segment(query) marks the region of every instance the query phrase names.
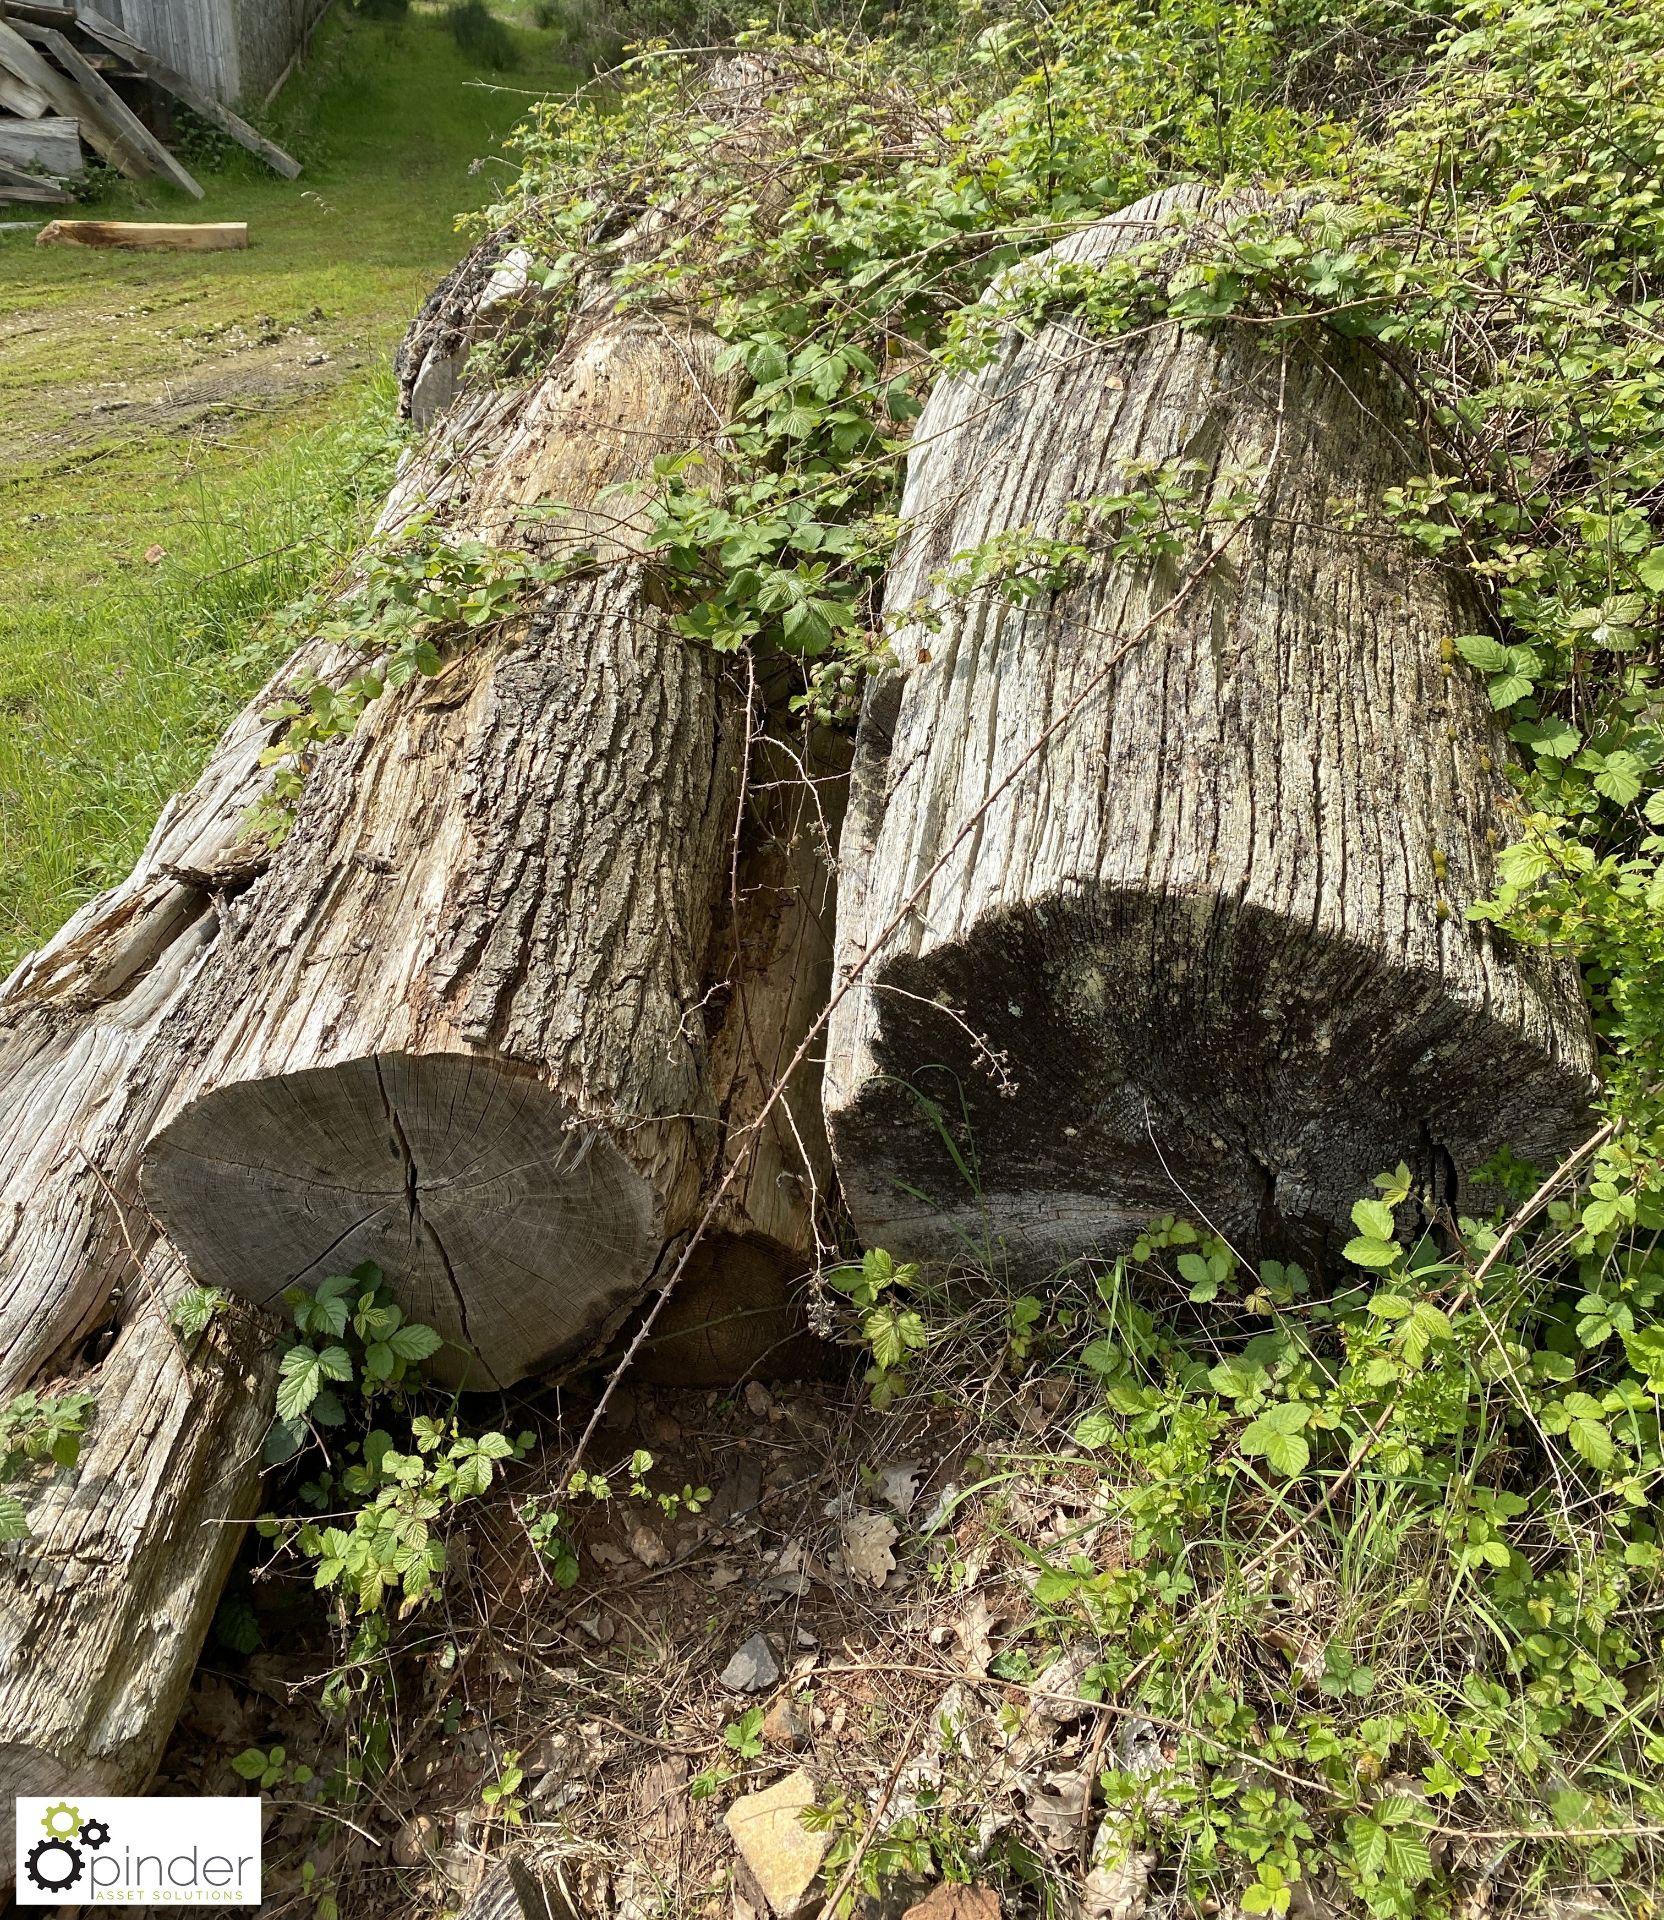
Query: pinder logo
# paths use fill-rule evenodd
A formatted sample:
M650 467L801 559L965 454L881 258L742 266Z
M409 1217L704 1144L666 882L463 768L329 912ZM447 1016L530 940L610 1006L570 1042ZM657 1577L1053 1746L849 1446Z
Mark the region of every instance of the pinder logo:
M247 1906L260 1903L260 1801L256 1798L151 1799L99 1797L95 1799L17 1798L17 1902L20 1907L147 1903L152 1905Z

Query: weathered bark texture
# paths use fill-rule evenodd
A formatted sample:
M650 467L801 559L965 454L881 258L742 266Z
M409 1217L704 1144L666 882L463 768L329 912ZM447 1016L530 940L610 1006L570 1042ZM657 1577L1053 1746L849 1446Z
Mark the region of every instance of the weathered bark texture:
M158 1763L253 1505L276 1368L270 1326L240 1306L221 1317L186 1355L165 1322L166 1304L186 1278L174 1251L158 1242L143 1270L138 1304L105 1360L72 1380L96 1393L96 1414L76 1470L43 1473L21 1487L30 1504L31 1538L0 1551L0 1802L21 1794L141 1791ZM0 1869L0 1889L9 1883L13 1857L8 1849Z
M222 1316L186 1360L164 1314L183 1273L136 1203L136 1159L174 1065L166 1023L213 937L214 910L207 892L167 872L168 855L201 845L202 805L173 802L132 878L78 915L0 990L0 1400L27 1384L49 1394L78 1388L94 1395L94 1412L78 1468L21 1482L32 1536L0 1549L0 1796L84 1787L110 1793L141 1791L157 1762L256 1493L260 1439L271 1413L271 1325L244 1308ZM13 1857L0 1854L0 1891L9 1883Z
M735 1172L709 1230L694 1252L637 1365L644 1378L670 1383L732 1386L749 1371L793 1376L822 1370L830 1350L808 1336L794 1282L821 1265L817 1230L832 1181L831 1155L820 1105L821 1057L811 1052L788 1074L791 1058L826 1005L831 983L836 849L847 785L848 751L843 740L822 734L796 746L768 737L753 744L747 817L715 941L709 1013L714 1026L708 1071L728 1143L722 1166ZM783 1099L759 1122L770 1095L784 1077Z
M876 949L833 1020L825 1100L845 1195L864 1236L901 1254L987 1253L1033 1271L1117 1243L1155 1213L1202 1215L1242 1245L1317 1251L1374 1172L1406 1158L1443 1198L1497 1145L1549 1162L1578 1132L1592 1084L1590 1038L1572 970L1509 952L1463 915L1493 884L1492 832L1507 834L1502 733L1472 677L1441 665L1441 641L1483 623L1472 594L1387 532L1372 509L1409 466L1388 422L1399 410L1371 358L1343 341L1163 325L1106 343L1065 317L1007 339L992 365L939 387L920 422L904 500L910 532L887 592L892 609L929 608L941 630L910 619L896 641L900 672L869 695L842 851L839 978ZM1077 585L1021 607L991 591L956 600L931 579L952 557L1009 528L1060 533L1066 503L1122 490L1136 462L1201 461L1206 499L1219 500L1232 468L1267 469L1260 504L1200 583L1168 613L1183 565L1094 562ZM1040 261L1102 262L1145 240L1203 194L1181 188L1069 239ZM1050 725L1152 618L1152 628L1073 719L1034 753Z
M547 591L524 622L458 653L438 678L374 702L350 738L317 757L294 832L227 914L227 927L178 1016L202 1040L145 1155L144 1197L198 1276L260 1301L367 1260L381 1267L409 1310L454 1342L453 1378L507 1384L590 1345L642 1294L668 1245L689 1228L719 1164L741 1069L735 1045L714 1046L708 993L746 758L746 696L715 656L681 641L651 602L629 500L596 503L602 489L643 475L656 454L712 439L734 399L708 334L640 316L604 321L519 401L483 398L448 422L446 444L466 446L466 484L447 460L438 490L449 526L501 536L538 502L568 505L540 534L544 546L601 549L604 565ZM727 1225L786 1247L806 1233L807 1200L776 1181L754 1181Z

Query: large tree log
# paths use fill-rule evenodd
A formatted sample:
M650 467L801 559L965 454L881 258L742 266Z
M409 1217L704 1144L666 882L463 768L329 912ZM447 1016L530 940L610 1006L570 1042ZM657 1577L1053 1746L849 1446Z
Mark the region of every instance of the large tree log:
M592 1347L640 1298L736 1154L745 1157L710 1252L744 1241L778 1273L807 1264L826 1148L813 1087L752 1130L759 1060L789 1057L813 1015L808 992L776 992L778 937L795 953L812 926L828 965L820 883L761 940L738 931L758 913L730 884L749 859L740 806L756 703L732 672L673 633L642 555L647 478L658 454L704 446L715 472L739 377L715 373L716 338L677 314L615 311L610 271L643 260L674 228L665 210L651 210L605 248L580 287L577 312L548 371L518 393L465 387L383 516L390 532L420 509L446 530L595 561L494 637L459 653L436 680L375 701L347 742L316 759L295 831L240 899L178 1018L194 1053L145 1156L144 1195L197 1274L258 1301L366 1260L380 1266L411 1312L448 1336L448 1375L465 1384L507 1383ZM412 329L407 368L469 339L488 245ZM703 91L737 142L773 80L769 63L740 59L719 66Z
M1033 1270L1118 1244L1154 1213L1199 1213L1242 1245L1316 1252L1374 1172L1408 1159L1443 1201L1503 1142L1547 1162L1577 1134L1592 1086L1590 1037L1572 969L1511 952L1463 913L1492 886L1494 833L1508 833L1503 735L1478 686L1441 662L1441 643L1484 622L1460 576L1422 561L1378 522L1380 494L1410 469L1390 423L1403 409L1364 350L1333 338L1161 325L1106 343L1066 316L1008 339L990 366L940 385L919 424L904 501L910 531L887 592L892 609L924 607L941 628L909 618L895 642L901 670L867 699L846 829L837 963L848 992L830 1033L826 1102L844 1193L865 1236L900 1253L951 1255L974 1249ZM1201 461L1203 498L1218 504L1235 469L1264 470L1258 508L1182 598L1183 565L1093 562L1075 585L1021 606L993 591L957 599L931 578L955 555L1013 527L1061 534L1066 504L1126 488L1135 462ZM1157 196L1067 241L1029 268L1109 261L1207 200L1198 189Z
M378 703L353 739L319 757L293 833L276 854L248 834L279 697L313 680L338 687L366 666L362 654L322 637L308 641L231 726L194 789L170 802L132 876L81 912L0 989L0 1388L91 1389L97 1412L80 1471L30 1489L35 1537L0 1553L0 1790L139 1789L149 1778L255 1492L255 1454L271 1405L270 1323L240 1304L218 1320L187 1373L162 1307L184 1274L138 1199L140 1154L154 1140L151 1177L208 1280L266 1298L293 1279L377 1257L408 1305L460 1340L482 1328L489 1362L457 1352L456 1375L510 1378L600 1335L686 1233L711 1185L740 1160L714 1243L788 1271L808 1265L828 1158L812 1079L752 1130L767 1064L790 1057L813 1010L779 976L815 947L829 971L827 871L787 870L776 812L758 806L735 843L753 706L712 657L679 642L653 603L639 496L599 497L646 474L655 454L717 440L733 388L712 374L713 342L676 315L615 316L600 287L547 372L523 390L465 387L441 428L401 474L378 531L393 538L414 519L598 558L592 570L545 593L509 628ZM270 1191L226 1130L296 1096L307 1090L278 1139ZM250 1188L263 1209L222 1273L215 1206L241 1205ZM341 1198L354 1181L387 1188L385 1211ZM433 1215L462 1221L465 1251L438 1242ZM502 1252L529 1249L527 1272L500 1286ZM453 1278L487 1289L472 1319ZM525 529L530 505L567 509ZM310 1114L316 1156L296 1156Z
M629 504L595 502L604 489L647 472L654 455L707 441L732 407L731 383L712 372L714 338L652 316L612 319L567 345L553 370L517 403L486 398L453 414L445 439L468 445L468 486L442 458L441 503L452 528L503 535L536 503L564 503L545 540L602 549L603 565L548 590L525 620L456 656L439 677L374 702L351 737L317 758L294 831L230 911L229 923L176 1018L201 1040L145 1155L144 1196L198 1277L258 1300L367 1260L381 1267L409 1310L454 1342L453 1378L507 1384L591 1345L643 1294L667 1247L690 1227L721 1159L741 1053L706 1016L710 989L729 979L715 937L733 856L746 749L745 693L711 654L682 642L651 603ZM775 1219L784 1189L768 1182L726 1224L780 1249L801 1238L808 1194L791 1198L792 1232ZM779 1035L748 1036L772 1056Z

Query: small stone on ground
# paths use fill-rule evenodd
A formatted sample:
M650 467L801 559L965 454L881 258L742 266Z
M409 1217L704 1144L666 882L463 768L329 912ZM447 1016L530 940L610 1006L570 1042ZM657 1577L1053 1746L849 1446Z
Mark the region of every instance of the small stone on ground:
M720 1683L732 1693L761 1693L774 1686L780 1678L780 1669L775 1655L766 1638L758 1632L738 1648L722 1672Z
M902 1920L1001 1920L1001 1905L997 1893L991 1889L943 1883L934 1888L925 1898L908 1909Z
M817 1878L831 1835L806 1831L799 1816L816 1801L817 1791L810 1773L800 1768L768 1789L741 1797L727 1811L724 1825L777 1920L790 1920L820 1894Z

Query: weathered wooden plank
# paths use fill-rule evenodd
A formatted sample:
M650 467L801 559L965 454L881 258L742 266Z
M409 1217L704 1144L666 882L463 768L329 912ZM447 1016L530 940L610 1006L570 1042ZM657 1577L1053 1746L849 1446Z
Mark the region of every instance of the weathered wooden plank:
M301 171L300 164L198 85L151 53L121 28L91 8L81 8L77 20L82 30L128 60L138 71L218 127L286 178L295 178Z
M46 4L41 0L7 0L5 11L9 16L38 25L67 30L74 25L76 10L71 6Z
M48 117L37 120L0 120L0 160L10 167L62 177L78 175L86 171L78 122L60 117Z
M0 203L54 206L72 203L72 196L56 185L39 177L21 178L0 169Z
M0 66L54 104L69 91L68 84L39 51L26 40L14 25L0 18Z
M148 130L106 80L74 46L57 30L22 22L20 32L38 47L48 53L88 98L97 113L135 157L136 162L165 177L198 200L205 191L167 148Z
M246 249L248 242L247 223L156 223L85 220L57 220L41 230L36 245L58 244L84 247L198 251Z
M47 113L51 104L44 93L8 72L0 69L0 111L24 118L37 118Z

